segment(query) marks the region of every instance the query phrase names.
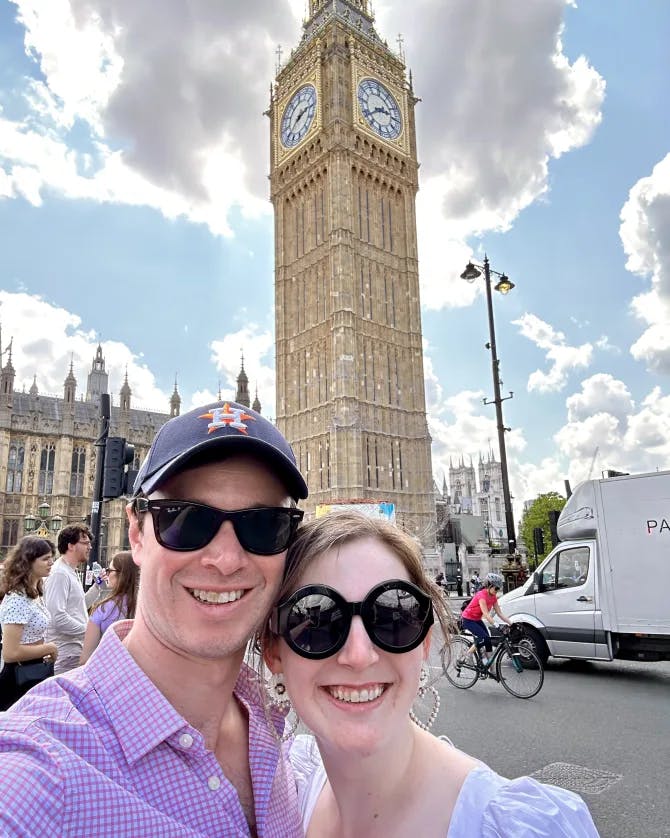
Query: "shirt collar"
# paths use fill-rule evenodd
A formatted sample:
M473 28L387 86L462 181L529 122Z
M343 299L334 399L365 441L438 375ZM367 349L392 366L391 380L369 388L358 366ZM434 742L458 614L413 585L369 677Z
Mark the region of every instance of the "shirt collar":
M204 740L201 734L186 721L168 701L134 660L122 642L133 625L132 619L114 623L103 635L99 647L86 665L87 674L103 705L128 763L132 765L162 743L179 733L190 733L199 746L204 748ZM247 709L249 719L250 739L258 737L265 746L277 748L263 710L258 678L255 672L244 664L237 679L234 693ZM283 727L283 719L272 711L271 720L281 734ZM132 684L132 700L129 700L128 684Z

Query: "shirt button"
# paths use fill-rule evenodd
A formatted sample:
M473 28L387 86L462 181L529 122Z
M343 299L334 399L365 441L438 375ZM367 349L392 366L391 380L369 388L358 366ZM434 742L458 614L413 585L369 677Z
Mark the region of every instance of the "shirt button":
M193 743L193 736L187 733L183 733L179 738L179 744L184 748L190 748Z
M214 791L220 788L221 783L220 779L216 776L210 776L208 779L208 785L210 789Z

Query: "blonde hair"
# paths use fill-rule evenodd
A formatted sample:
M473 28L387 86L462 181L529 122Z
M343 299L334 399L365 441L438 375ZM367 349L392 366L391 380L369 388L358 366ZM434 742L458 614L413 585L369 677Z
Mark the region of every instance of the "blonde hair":
M297 589L301 578L310 564L323 554L346 543L367 538L375 539L388 547L404 566L411 581L431 598L437 623L446 641L453 632L454 621L440 588L429 578L423 565L421 547L417 540L396 525L384 520L371 518L352 510L330 511L326 516L311 520L299 528L296 536L287 553L284 577L276 601L282 602ZM269 628L266 626L260 638L261 644L269 639Z

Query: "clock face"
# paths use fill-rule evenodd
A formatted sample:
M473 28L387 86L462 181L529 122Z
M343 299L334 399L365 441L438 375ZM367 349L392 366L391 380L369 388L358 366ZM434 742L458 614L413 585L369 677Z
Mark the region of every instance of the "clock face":
M304 138L311 126L316 113L317 95L315 87L308 83L295 92L285 109L281 121L281 142L287 148L293 148Z
M397 101L388 89L378 81L367 77L361 81L358 87L358 99L362 113L371 128L381 137L385 139L397 139L402 132L402 118Z

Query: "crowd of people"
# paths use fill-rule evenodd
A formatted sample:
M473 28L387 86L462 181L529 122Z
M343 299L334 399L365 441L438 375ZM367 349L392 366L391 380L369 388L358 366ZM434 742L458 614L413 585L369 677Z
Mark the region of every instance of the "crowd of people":
M164 836L392 836L456 837L542 835L586 838L598 835L585 803L574 793L524 777L509 780L429 731L437 716L439 696L427 683L426 662L433 632L449 635L452 620L438 586L425 575L419 543L396 526L351 512L330 514L303 524L298 504L308 493L290 447L276 427L250 409L232 403L201 408L171 419L158 433L139 472L128 508L130 552L114 555L108 570L109 590L90 613L75 568L89 556L91 533L81 526L58 538L59 559L50 541L24 538L5 563L0 612L4 643L2 679L17 685L16 671L28 663L57 668L0 714L0 835L13 836L159 835ZM436 699L427 717L420 717L412 705ZM311 734L295 736L291 720L299 718ZM496 606L480 596L482 615Z

